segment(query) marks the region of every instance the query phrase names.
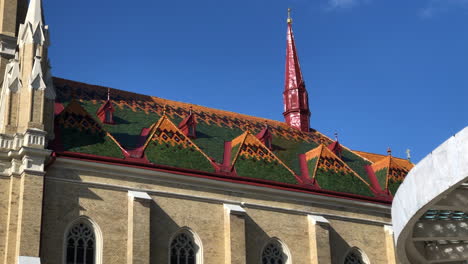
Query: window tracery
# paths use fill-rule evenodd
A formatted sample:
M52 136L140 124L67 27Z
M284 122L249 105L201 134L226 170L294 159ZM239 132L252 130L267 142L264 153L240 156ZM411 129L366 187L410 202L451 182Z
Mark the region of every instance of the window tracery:
M265 247L262 253L262 264L285 264L286 262L286 257L280 244L276 243L270 242Z
M66 237L66 264L95 264L96 243L95 234L93 228L89 225L84 222L80 221L72 226L69 230Z
M193 239L190 235L185 232L182 232L172 239L170 246L170 264L197 264L196 259L197 247Z

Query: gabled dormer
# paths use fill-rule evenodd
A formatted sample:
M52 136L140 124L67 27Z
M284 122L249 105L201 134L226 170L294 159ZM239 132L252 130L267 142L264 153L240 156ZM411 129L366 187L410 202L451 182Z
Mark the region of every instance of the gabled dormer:
M342 154L343 148L339 142L337 135L335 133L336 138L335 141L328 145L327 148L330 150L337 156L341 159L342 158Z
M256 138L260 140L267 148L271 150L272 148L272 134L268 125L268 124L265 123L265 125L263 129L256 135Z
M151 126L147 139L143 147L145 156L150 163L161 165L190 169L201 171L214 172L216 165L213 160L202 151L189 137L184 135L180 129L164 114L156 123Z
M182 120L178 126L178 127L183 133L185 135L192 139L196 138L196 126L197 124L195 116L192 111L192 109L190 106L190 110L188 116Z
M297 184L299 181L299 177L296 177L295 172L285 164L256 137L247 131L232 140L229 144L224 145L230 149L225 149L224 167L231 166L231 171L239 176L258 178L266 180L274 181L292 184Z
M388 155L386 157L382 158L371 165L373 172L374 172L381 187L392 195L394 195L399 186L403 181L406 176L413 165L405 160L399 159L392 156L392 152L389 147L387 151Z
M322 189L333 191L350 193L368 196L372 196L375 191L370 184L366 181L352 169L340 158L336 155L324 144L320 144L319 146L305 153L305 159L308 169L310 179Z
M101 121L102 123L109 124L115 124L113 116L114 111L113 105L110 99L110 89L108 89L107 99L105 103L99 108L96 114Z

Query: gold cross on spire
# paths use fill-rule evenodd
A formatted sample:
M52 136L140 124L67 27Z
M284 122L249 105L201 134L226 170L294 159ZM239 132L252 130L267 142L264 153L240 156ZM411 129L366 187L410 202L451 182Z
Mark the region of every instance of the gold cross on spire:
M288 14L287 23L290 24L292 23L291 12L291 8L288 8Z

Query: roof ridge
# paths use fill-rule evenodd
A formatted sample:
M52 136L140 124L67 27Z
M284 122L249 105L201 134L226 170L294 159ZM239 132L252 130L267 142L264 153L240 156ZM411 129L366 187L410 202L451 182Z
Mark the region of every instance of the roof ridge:
M110 89L121 92L139 96L147 97L152 102L158 103L157 99L158 100L165 101L176 104L182 104L188 106L186 107L193 106L200 108L205 109L209 112L218 112L228 116L231 115L237 115L241 116L240 119L245 119L250 121L254 121L260 123L265 123L266 120L270 123L274 123L275 125L280 126L284 129L300 132L307 134L311 134L318 133L328 139L331 139L325 136L321 133L314 129L309 132L304 132L291 127L282 121L261 117L251 115L232 111L228 110L225 110L207 106L168 99L152 95L147 95L111 87L101 85L97 85L58 77L54 77L54 79L64 82L70 82L79 85L83 85L100 89Z
M390 168L390 160L391 156L384 156L383 158L375 162L371 165L375 172L376 172L384 168Z
M382 154L381 154L370 152L363 151L357 150L350 150L354 153L357 154L361 157L372 162L372 161L366 158L359 154L359 153L363 153L367 154L376 155L384 157L388 155ZM398 160L410 162L411 164L411 162L404 158L403 158L392 156L394 158Z

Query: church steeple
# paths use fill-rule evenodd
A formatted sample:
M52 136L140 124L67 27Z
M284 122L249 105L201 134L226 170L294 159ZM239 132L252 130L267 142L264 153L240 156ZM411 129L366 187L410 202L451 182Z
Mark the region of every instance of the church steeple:
M15 56L6 66L2 91L0 95L0 133L9 134L19 133L22 134L28 131L42 131L47 132L47 139L53 139L53 127L55 92L50 71L50 66L47 54L49 42L48 26L44 24L42 5L41 0L31 0L27 12L24 22L20 25L18 35Z
M308 133L310 125L310 113L308 101L308 96L303 79L295 44L295 42L292 27L292 19L290 15L290 9L288 9L287 30L286 62L285 75L285 89L283 93L284 105L284 112L285 122L290 126L301 130Z

